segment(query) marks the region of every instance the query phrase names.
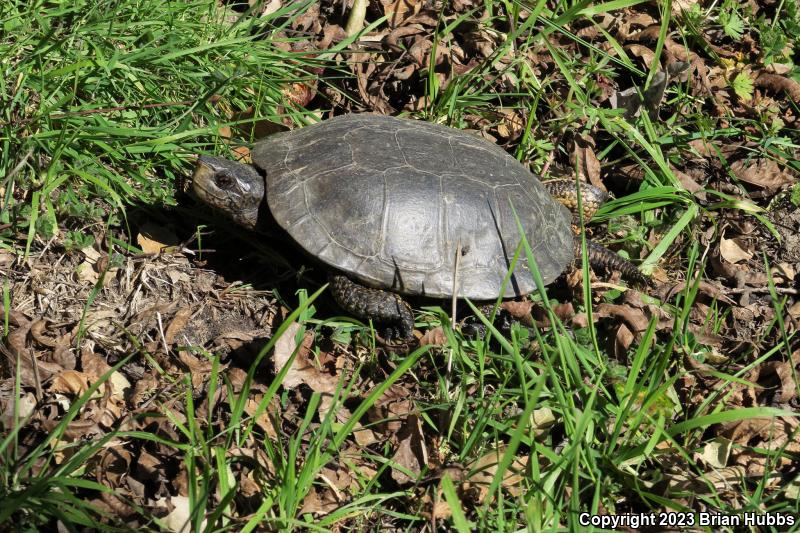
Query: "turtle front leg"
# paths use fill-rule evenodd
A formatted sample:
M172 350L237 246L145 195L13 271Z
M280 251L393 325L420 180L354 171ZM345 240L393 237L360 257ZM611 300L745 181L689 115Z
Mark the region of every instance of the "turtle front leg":
M400 337L405 341L413 340L414 318L410 306L397 294L382 290L365 287L340 274L330 274L329 279L330 287L334 298L344 310L363 320L371 320L383 324L391 324L396 326ZM392 337L395 330L390 327L388 337Z

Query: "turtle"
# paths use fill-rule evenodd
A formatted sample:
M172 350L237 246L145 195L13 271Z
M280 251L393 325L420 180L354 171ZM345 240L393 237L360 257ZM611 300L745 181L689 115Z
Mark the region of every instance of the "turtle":
M549 285L580 255L580 239L576 237L576 190L574 180L542 181L502 148L482 138L454 128L418 120L363 113L343 115L257 141L251 152L252 165L206 155L199 156L192 180L194 196L247 228L256 230L270 217L305 251L328 266L331 295L343 309L361 319L372 320L386 327L386 336L413 340L414 316L403 296L452 298L457 276L457 298L485 301L523 296L536 290L534 276L523 253L520 257L502 295L500 290L520 241L519 222L531 247L542 281ZM616 269L635 281L647 280L631 262L589 240L589 258L593 265ZM590 219L607 194L586 183L580 188L585 221ZM458 253L458 269L453 268Z

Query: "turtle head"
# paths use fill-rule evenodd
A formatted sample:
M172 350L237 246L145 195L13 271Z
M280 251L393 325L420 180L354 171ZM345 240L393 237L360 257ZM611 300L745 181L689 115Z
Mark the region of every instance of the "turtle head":
M192 188L196 196L204 202L220 212L224 213L238 223L250 229L255 229L258 219L259 208L265 197L265 188L264 179L253 166L211 156L199 156L192 182Z

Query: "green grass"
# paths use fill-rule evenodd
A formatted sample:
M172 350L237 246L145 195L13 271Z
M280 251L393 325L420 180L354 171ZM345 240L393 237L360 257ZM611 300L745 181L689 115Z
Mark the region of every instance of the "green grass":
M457 530L580 530L579 513L618 514L656 510L690 511L697 500L720 513L775 512L798 514L796 475L775 488L769 475L740 482L738 498L719 488L698 456L718 439L711 436L717 424L760 417L798 417L797 411L767 406L728 408L725 401L759 363L789 357L798 340L783 321L785 302L770 284L774 316L756 343L775 342L772 348L737 355L733 366L711 369L718 387L699 404L682 403L675 386L689 374L684 359L712 357L713 348L700 342L690 329L706 271L705 254L691 233L702 223L714 224L721 215L745 216L775 233L763 206L712 190L706 203L687 192L673 170L690 151L687 144L694 139L749 140L753 154L783 158L797 170L798 131L755 117L732 117L723 126L681 81L668 84L660 116L625 120L619 111L593 104L601 91L597 78L632 79L643 93L656 75L658 62L647 72L606 32L600 32L614 54L577 36L570 24L639 3L634 1L535 3L523 19L520 4L505 1L481 4L487 16L477 21L477 8L438 26L436 46L444 46L461 24L473 23L485 29L508 25L508 35L480 65L442 87L433 65L420 71L429 99L419 117L464 128L474 114L496 124L498 108L527 110L527 120L515 153L537 170L546 166L551 150L566 160L566 146L551 141L582 132L603 140L598 156L606 166L635 162L645 175L638 189L605 205L593 222L611 222L626 254L645 250L642 270L649 272L670 259L670 273L687 281L685 288L663 302L652 296L649 302L672 313L673 325L665 334L652 319L620 364L611 357L591 314L598 298L588 287L588 268L575 308L588 315L588 327L563 324L544 286L533 296L545 309L551 328L527 328L515 323L505 335L476 307L472 308L487 327L486 338L471 339L450 328L447 312L427 308L418 322L444 326L447 345L391 356L391 372L380 366L374 348L344 375L331 399L312 391L299 406L295 425L271 438L258 423L259 417L289 410L297 400L281 387L288 365L260 388L254 385L260 362L293 324L320 332L332 327L335 337L375 346L374 331L351 320L321 316L312 304L322 291L286 301L295 307L251 366L239 390L229 379L215 354L200 354L213 368L199 395L188 376L161 375L168 385L148 410L169 419L175 438L142 431L111 431L102 439L71 445L66 460L56 443L102 381L73 403L38 445L21 454L19 441L27 429L16 402L10 426L0 436L0 527L34 531L59 521L73 531L84 526L126 530L126 522L89 502L112 489L95 480L92 461L111 440L169 450L186 477L192 530L312 529L401 527L419 528L431 523L424 501L443 500L452 517L437 520ZM281 32L311 4L292 4L266 17L220 10L212 0L170 4L152 0L118 0L110 3L6 2L0 9L0 184L2 192L0 247L26 257L52 240L67 251L86 246L108 231L118 240L127 233L126 210L133 206L175 206L178 184L190 173L193 154L229 152L222 127L233 127L235 142L250 143L249 126L259 120L305 122L306 111L291 107L284 89L292 82L313 79L309 69L325 65L331 78L348 76L333 54L286 53ZM438 481L399 486L391 480L393 450L386 444L359 449L359 461L375 466L371 477L343 454L358 426L392 384L413 389L427 445L438 455L430 464L458 464L468 480L475 460L496 450L499 463L481 487L487 492L478 500L447 472ZM693 12L676 22L665 7L654 51L658 59L670 30L704 48L704 25L717 24L728 37L755 26L763 39L764 63L786 61L785 43L798 36L796 8L784 2L772 19L743 17L742 8L726 0L707 14ZM330 513L318 518L300 512L310 491L329 487L319 474L330 465L351 471L356 479ZM257 503L242 516L241 475L246 468L258 490ZM539 75L524 58L529 51L551 55L554 69ZM504 476L521 456L528 461L516 491ZM780 448L752 450L770 465L794 455ZM716 331L729 311L714 301L705 319ZM152 509L133 509L152 528L168 526ZM4 282L5 338L15 298ZM357 389L373 371L386 376L368 393ZM703 490L680 487L677 474L696 480ZM136 356L158 365L133 337ZM652 247L645 238L651 228L662 236ZM260 393L255 411L247 412L247 400ZM254 119L232 119L252 106ZM248 448L265 461L232 452ZM553 35L577 46L555 46ZM518 251L535 264L528 245ZM602 296L609 302L620 296L618 290ZM101 246L116 250L110 236Z

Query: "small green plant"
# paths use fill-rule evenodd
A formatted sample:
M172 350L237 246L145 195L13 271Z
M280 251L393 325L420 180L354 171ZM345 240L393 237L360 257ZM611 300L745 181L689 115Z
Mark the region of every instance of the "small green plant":
M752 99L753 95L754 83L750 76L745 72L739 72L734 78L731 83L731 87L735 94L744 101L748 101Z
M68 231L63 243L65 249L69 251L82 249L91 246L95 241L93 235L87 235L79 231Z
M731 38L737 40L741 39L745 30L745 24L740 12L740 8L737 2L733 0L726 0L722 5L718 16L718 20L725 34Z
M771 20L764 15L759 15L755 23L755 27L758 32L761 49L762 61L767 65L774 63L779 63L791 65L799 47L798 42L800 38L800 9L797 2L788 1L780 3L780 9L776 11Z

